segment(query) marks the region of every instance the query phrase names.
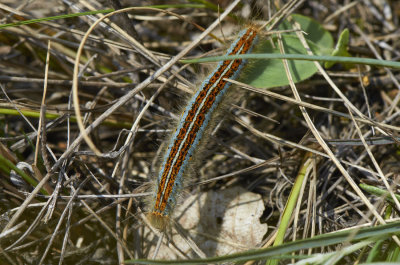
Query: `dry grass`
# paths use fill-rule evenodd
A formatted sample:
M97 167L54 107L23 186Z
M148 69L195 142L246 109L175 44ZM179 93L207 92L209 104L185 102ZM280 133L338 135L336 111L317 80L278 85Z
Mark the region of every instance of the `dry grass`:
M179 109L195 88L194 84L209 71L204 65L194 65L181 69L182 64L169 60L178 53L187 57L202 56L206 53L221 54L225 47L212 38L200 39L197 24L207 29L218 17L218 12L210 8L185 7L167 9L183 17L148 9L130 11L130 18L113 16L113 22L101 23L92 31L79 60L79 104L84 126L96 148L89 148L76 122L72 92L73 76L77 50L85 33L101 15L58 20L16 27L0 29L0 83L1 89L0 154L13 164L23 167L27 176L24 182L18 175L8 173L9 167L5 164L0 165L0 226L3 232L13 228L10 234L1 234L0 264L55 264L62 260L66 264L112 264L135 258L152 258L159 234L147 228L142 216L159 149L179 115ZM396 198L392 204L357 187L362 182L396 194L400 166L398 145L400 84L398 70L370 67L337 65L330 69L323 69L311 78L300 83L265 91L248 88L245 96L221 120L209 140L203 158L183 196L210 191L221 191L238 185L261 196L266 208L260 220L271 227L258 246L269 246L277 232L278 224L299 170L305 165L310 166L285 237L286 241L362 226L372 226L398 217L400 206ZM351 36L349 50L352 56L398 60L400 55L399 28L400 3L381 1L330 1L304 2L295 12L314 18L337 39L343 28L349 28ZM40 18L112 7L105 1L77 1L72 5L57 1L36 0L31 3L24 1L4 1L0 4L1 24L27 19ZM241 17L239 21L255 18L265 20L277 11L273 5L243 1L232 13ZM213 33L222 39L232 37L240 27L235 17L226 17ZM184 254L169 244L180 258L203 256L193 240L190 251ZM365 260L359 252L341 259L345 263ZM389 136L371 145L363 139L373 137ZM150 0L137 2L140 6L160 3ZM325 141L328 139L362 139L355 141ZM317 253L335 250L333 246L319 249ZM32 182L41 183L41 189L34 190ZM135 5L130 1L121 1L124 6ZM158 75L154 80L148 77ZM336 114L341 111L345 117Z

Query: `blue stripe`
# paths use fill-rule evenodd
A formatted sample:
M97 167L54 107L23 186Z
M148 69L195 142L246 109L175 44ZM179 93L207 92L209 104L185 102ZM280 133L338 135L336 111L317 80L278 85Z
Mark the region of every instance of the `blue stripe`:
M177 192L182 186L182 177L187 165L187 164L195 149L199 143L204 131L210 120L213 112L219 104L227 90L231 85L231 83L227 82L224 87L217 96L212 106L205 114L205 119L202 125L199 129L192 145L188 151L177 175L170 195L168 199L169 201L165 209L161 214L168 215L172 210L177 202L175 197ZM157 180L157 189L164 171L165 165L169 157L171 150L180 131L184 125L188 113L192 108L199 94L209 82L222 65L225 62L221 61L215 69L202 83L200 87L192 97L181 117L179 125L170 141L167 152L165 153L163 162ZM231 65L234 61L233 60L221 75L219 79L213 85L209 90L206 96L201 103L195 115L195 117L188 129L188 133L191 131L198 115L204 105L205 101L218 83L219 83L226 72L230 69ZM172 162L170 170L168 173L166 182L162 192L160 203L162 202L166 187L171 176L171 172L178 157L187 138L186 134L182 142L177 151L177 153ZM226 54L230 54L242 37L247 31L247 29L240 32L238 37L234 43L232 43ZM235 73L229 78L235 79L247 61L242 59L242 62ZM258 38L257 35L253 41L252 45L247 53L251 52L253 45L257 42ZM243 48L242 46L238 52L239 53Z

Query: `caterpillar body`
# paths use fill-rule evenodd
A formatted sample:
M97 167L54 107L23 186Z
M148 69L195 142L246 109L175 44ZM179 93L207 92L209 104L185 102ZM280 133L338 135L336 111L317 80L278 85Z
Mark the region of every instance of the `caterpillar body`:
M169 222L169 219L176 204L177 196L182 187L183 179L188 163L202 138L203 134L206 129L213 114L231 84L224 79L236 79L246 62L246 60L240 59L221 61L214 71L205 79L190 100L184 110L174 134L171 138L163 158L158 174L155 192L153 196L154 202L150 211L147 215L149 222L157 229L164 230ZM227 55L235 55L250 53L252 49L258 38L259 27L252 26L240 32L238 37L231 45L226 54Z

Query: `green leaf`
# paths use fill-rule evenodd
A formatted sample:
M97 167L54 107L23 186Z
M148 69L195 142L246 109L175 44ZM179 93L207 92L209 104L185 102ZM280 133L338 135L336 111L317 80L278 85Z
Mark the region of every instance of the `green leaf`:
M267 88L288 85L289 82L285 72L282 60L260 60L251 64L246 70L244 77L240 78L241 81L257 88ZM329 55L333 48L333 39L329 32L323 29L321 25L315 21L307 17L298 15L292 15L292 18L301 25L302 30L308 34L305 37L312 51L317 55ZM318 71L313 62L301 61L287 61L293 78L294 83L307 79ZM298 39L295 33L283 33L282 38L283 45L286 54L307 54L306 50ZM262 40L253 51L253 53L261 53L280 54L276 36L269 40ZM292 29L290 22L286 21L280 25L279 30L287 30Z
M349 37L349 31L346 27L346 29L344 29L340 35L340 36L335 48L331 54L333 56L338 56L351 57L347 50L348 49ZM336 62L326 62L325 65L326 68L328 68L332 67L335 63ZM345 64L346 68L351 68L355 65L351 64Z
M318 46L322 53L326 55L331 53L334 43L333 39L330 33L323 28L320 23L309 17L297 14L292 15L293 20L300 24L302 30L306 33L305 37L307 40L312 42ZM281 30L291 30L292 28L291 24L287 21L284 21L279 28ZM291 33L294 34L296 33Z

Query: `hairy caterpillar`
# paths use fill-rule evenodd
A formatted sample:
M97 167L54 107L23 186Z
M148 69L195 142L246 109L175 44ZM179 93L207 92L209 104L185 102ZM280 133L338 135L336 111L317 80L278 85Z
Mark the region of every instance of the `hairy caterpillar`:
M163 161L159 170L154 198L154 203L147 217L151 224L160 230L164 230L169 221L169 218L176 204L176 198L182 186L182 181L187 165L200 141L204 132L206 129L211 117L231 84L225 80L226 78L233 79L237 78L241 70L246 63L246 60L238 59L234 60L228 60L220 62L216 68L203 82L192 97L185 108L174 134L171 138L167 149L163 157ZM249 53L254 45L257 41L258 37L259 27L251 26L246 29L241 31L238 37L231 45L226 54L227 55L236 55Z

